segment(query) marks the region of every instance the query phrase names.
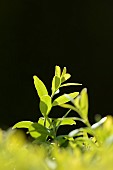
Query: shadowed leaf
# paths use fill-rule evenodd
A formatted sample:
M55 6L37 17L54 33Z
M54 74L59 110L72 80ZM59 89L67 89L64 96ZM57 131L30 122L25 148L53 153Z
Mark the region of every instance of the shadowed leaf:
M42 96L40 102L40 110L43 116L47 116L48 115L50 111L52 106L51 103L51 97L48 95L44 95L46 96Z

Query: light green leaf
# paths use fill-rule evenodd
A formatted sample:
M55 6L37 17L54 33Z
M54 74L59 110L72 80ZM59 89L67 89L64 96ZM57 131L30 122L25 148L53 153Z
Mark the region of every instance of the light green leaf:
M40 98L45 95L48 95L48 92L45 85L44 84L37 76L33 76L34 82L35 87L39 96L39 98Z
M72 76L68 73L65 73L67 74L63 74L65 75L61 77L61 83L62 83L70 78Z
M17 123L12 127L12 129L19 128L28 128L34 123L30 121L21 121Z
M44 95L46 96L42 96L40 100L40 110L43 116L46 117L49 113L51 109L52 106L51 101L51 97L48 95Z
M69 104L61 104L60 106L64 108L67 108L73 110L78 113L79 113L79 110L75 107Z
M56 76L60 77L61 73L61 70L59 66L55 66L55 76Z
M60 105L70 101L70 99L66 97L65 93L64 95L61 96L57 98L53 101L53 106ZM66 94L73 99L80 93L78 92L72 92L74 93Z
M79 94L79 97L78 95L76 99L75 99L73 104L76 105L74 106L80 110L80 100L81 96Z
M54 76L52 82L52 97L54 94L59 88L61 84L61 82L60 77L56 76Z
M66 67L64 67L62 73L61 78L65 75L67 70Z
M83 84L75 83L67 83L63 84L59 87L70 86L77 85L81 85Z
M71 118L62 118L59 120L58 118L56 126L57 124L58 126L60 121L61 122L60 125L75 125L77 123Z
M44 125L45 118L44 117L40 117L38 121L38 123L42 125L43 127ZM46 118L46 127L49 128L50 124L49 122L53 122L52 121L51 117L50 119L49 117L47 120ZM49 121L48 120L49 118Z
M81 96L80 99L80 108L81 112L82 116L81 114L82 118L87 119L89 118L87 118L88 112L88 100L87 89L85 88L81 91L80 96Z

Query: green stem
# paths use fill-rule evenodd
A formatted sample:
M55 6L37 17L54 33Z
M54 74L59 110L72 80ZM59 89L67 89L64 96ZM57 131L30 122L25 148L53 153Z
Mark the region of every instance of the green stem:
M65 119L71 110L70 108L66 113L62 118L63 119L64 117ZM58 123L58 126L56 128L56 133L58 129L62 121L62 120Z

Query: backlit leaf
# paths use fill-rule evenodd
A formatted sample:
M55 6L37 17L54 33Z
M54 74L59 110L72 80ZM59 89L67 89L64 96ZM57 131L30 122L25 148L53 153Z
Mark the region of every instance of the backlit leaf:
M60 77L56 76L54 76L52 82L52 96L53 96L55 92L59 89L61 82Z
M45 118L44 117L40 117L38 121L38 123L42 125L43 127L44 125ZM49 129L50 123L48 123L53 121L50 119L52 118L48 118L49 120L49 122L48 122L47 118L46 121L46 127L48 127Z
M65 75L67 70L66 67L64 67L62 73L61 78Z
M61 70L59 66L55 66L55 76L56 76L60 77L61 73Z
M67 108L73 110L78 113L79 113L79 110L75 107L69 104L61 104L60 106L64 108Z
M30 121L21 121L17 123L12 127L12 129L19 128L28 128L34 123Z
M77 123L71 118L63 118L57 121L57 126L59 123L60 122L61 122L60 125L75 125Z
M82 118L87 119L88 111L88 100L87 89L85 88L81 91L80 96L80 108L81 112L82 116L81 114Z
M57 98L53 101L53 106L60 105L70 101L70 99L66 97L65 93L64 95L61 96ZM74 98L80 93L78 92L72 92L74 93L66 94L73 99Z
M81 96L79 96L81 95L77 96L76 100L75 98L73 105L74 104L76 108L80 109L80 100Z
M44 84L37 76L33 76L34 82L35 87L39 96L39 98L40 98L45 95L48 95L48 92L45 85Z

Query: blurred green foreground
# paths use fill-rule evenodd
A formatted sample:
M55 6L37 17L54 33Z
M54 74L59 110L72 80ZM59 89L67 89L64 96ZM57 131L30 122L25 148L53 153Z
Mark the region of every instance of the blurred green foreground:
M47 145L46 143L39 146L28 141L26 137L22 131L9 129L10 130L4 131L0 130L0 170L68 170L69 168L72 170L78 169L83 170L99 170L103 169L112 170L113 168L113 117L109 116L108 116L106 121L99 127L95 130L98 138L99 139L99 143L96 142L95 139L90 137L91 143L90 142L85 144L85 142L81 145L80 141L74 143L70 142L67 147L60 147L55 144L51 145Z

